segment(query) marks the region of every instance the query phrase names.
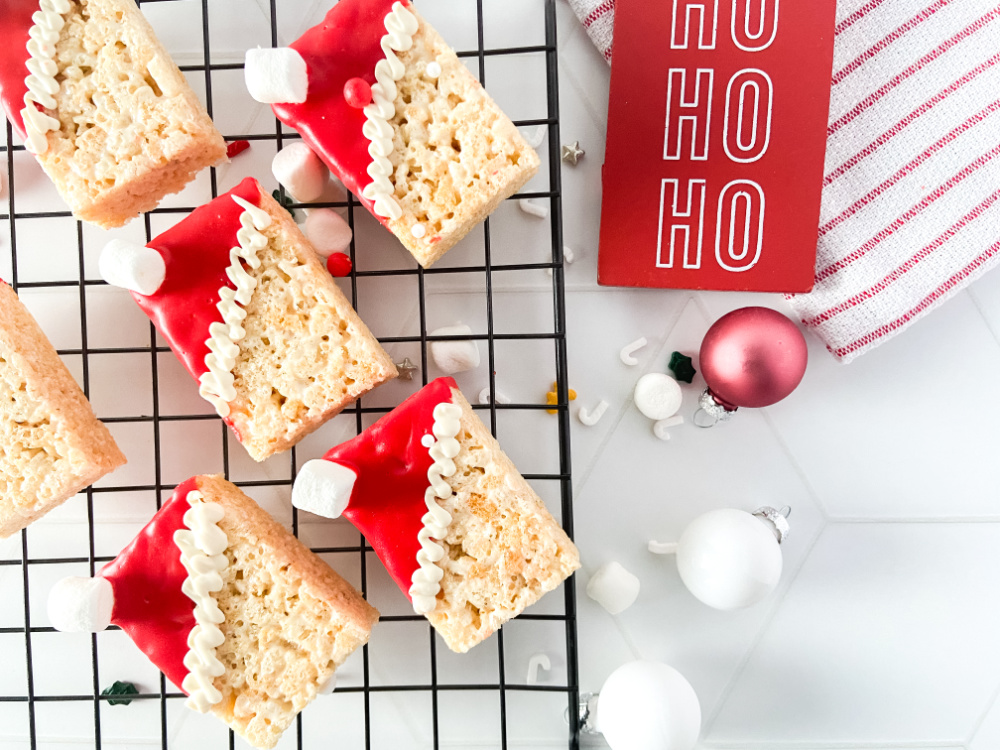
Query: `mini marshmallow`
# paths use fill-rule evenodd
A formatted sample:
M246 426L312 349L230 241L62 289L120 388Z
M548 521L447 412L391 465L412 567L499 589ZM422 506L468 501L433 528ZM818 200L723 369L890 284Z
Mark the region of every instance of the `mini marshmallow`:
M281 185L299 202L313 201L321 196L326 188L330 172L326 166L307 144L298 140L282 148L275 156L272 162L272 173Z
M156 249L117 239L109 242L102 251L99 260L99 272L106 282L114 286L120 287L146 296L154 294L162 284L166 273L165 261Z
M331 209L321 208L310 211L305 222L305 233L320 257L327 258L335 253L345 253L349 250L353 235L350 225L337 213Z
M518 202L520 209L524 212L535 217L543 219L548 217L549 209L545 205L529 199L520 199Z
M105 630L110 626L114 601L114 593L110 582L101 576L93 578L72 576L58 581L50 591L47 608L49 619L54 629L65 632L99 632Z
M261 49L248 49L245 60L245 83L250 94L256 101L267 104L288 103L303 103L307 100L308 86L308 72L305 60L296 50L286 47Z
M662 373L649 373L640 378L636 385L633 397L636 406L643 415L654 420L664 420L675 415L682 405L682 391L677 381Z
M454 340L452 341L435 341L430 344L431 355L436 365L444 374L449 375L473 369L480 365L480 354L477 342L472 340ZM468 335L473 332L468 325L459 324L454 326L443 327L431 332L430 336L445 336Z
M301 468L294 482L292 493L292 504L298 509L331 519L339 518L347 507L358 475L343 465L320 459L307 461Z
M617 562L612 561L606 564L596 571L587 583L586 592L588 596L599 604L610 614L617 615L625 611L635 603L640 590L640 580Z

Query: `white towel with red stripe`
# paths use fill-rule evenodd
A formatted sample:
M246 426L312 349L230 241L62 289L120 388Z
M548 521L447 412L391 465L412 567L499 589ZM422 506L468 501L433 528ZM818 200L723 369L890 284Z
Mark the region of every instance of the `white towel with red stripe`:
M886 341L991 268L1000 260L1000 4L995 0L840 0L838 5L832 94L815 290L788 298L805 325L818 335L837 359L847 362ZM571 0L574 5L589 5L593 14L602 3Z

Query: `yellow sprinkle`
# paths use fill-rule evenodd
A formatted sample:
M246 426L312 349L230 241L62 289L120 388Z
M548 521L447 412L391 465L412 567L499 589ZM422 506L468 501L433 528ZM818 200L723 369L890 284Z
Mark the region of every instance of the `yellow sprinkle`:
M558 405L558 382L553 382L552 387L554 389L546 394L546 403L550 405ZM577 394L575 390L569 388L568 395L570 401L576 400ZM553 414L558 414L558 409L548 409L546 413Z

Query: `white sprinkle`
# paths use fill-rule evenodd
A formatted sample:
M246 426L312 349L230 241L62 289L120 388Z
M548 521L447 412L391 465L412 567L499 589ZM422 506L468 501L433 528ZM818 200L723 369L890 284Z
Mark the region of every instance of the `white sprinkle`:
M435 79L439 78L442 72L441 66L436 62L430 62L426 67L425 71L426 75L430 78Z
M420 239L426 236L426 228L424 224L418 223L411 228L411 233L415 238Z
M636 366L639 360L630 355L646 346L648 342L644 336L626 345L620 352L620 358L623 363L628 366Z
M533 685L538 683L538 671L541 669L547 672L551 670L551 662L548 656L544 653L538 653L530 657L528 665L527 684Z
M543 219L548 218L549 208L543 204L527 199L520 199L518 202L520 209L524 212L535 217Z
M684 418L679 415L675 416L655 422L653 426L654 435L659 439L663 441L669 441L671 437L667 428L678 426L684 424Z
M541 146L545 138L547 131L547 125L540 125L529 131L524 128L521 132L526 141L531 147L536 149Z
M608 401L602 400L591 410L581 407L578 413L578 419L586 426L593 426L597 424L603 416L609 407Z
M487 405L491 403L489 386L481 390L478 397L478 400L481 405ZM496 400L497 404L510 404L511 402L510 398L497 389L496 394Z
M424 447L429 449L435 442L435 438L431 434L427 434L421 439L421 443Z

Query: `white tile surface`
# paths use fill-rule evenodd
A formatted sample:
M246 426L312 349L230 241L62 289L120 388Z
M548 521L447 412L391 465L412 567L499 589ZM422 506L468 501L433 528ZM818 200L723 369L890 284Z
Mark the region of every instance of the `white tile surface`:
M994 750L1000 746L1000 521L996 384L1000 371L1000 274L991 274L900 337L844 368L811 339L807 379L788 401L706 432L686 423L661 443L629 402L634 383L644 371L664 371L671 350L693 355L712 320L747 303L789 311L781 297L599 289L595 284L608 70L564 2L560 1L561 141L579 140L588 153L578 166L562 169L566 241L577 257L567 269L570 384L580 394L572 409L576 529L584 566L578 578L581 690L596 691L615 667L634 658L662 659L681 669L699 694L706 723L701 748L804 750ZM783 578L773 596L744 612L720 613L701 605L685 590L671 558L647 554L646 541L676 539L690 519L711 508L793 507ZM551 279L541 270L494 277L494 324L498 331L552 330ZM392 623L375 630L370 667L373 682L427 682L427 626ZM497 694L472 691L441 696L442 746L500 746ZM551 344L496 343L496 386L517 401L538 402L549 387L555 367ZM562 747L564 700L557 694L508 692L508 747ZM18 269L29 278L79 278L79 247L74 223L25 228ZM358 283L358 308L380 336L401 336L419 331L417 292L407 281ZM374 696L370 709L380 717L373 746L422 747L432 744L427 694ZM550 226L508 204L491 218L493 262L548 262ZM364 746L364 706L359 693L322 698L302 716L305 746L322 746L336 725L339 747ZM98 554L114 555L152 510L153 493L98 494L94 496ZM458 274L434 277L427 288L430 326L462 320L485 331L481 279ZM101 331L114 321L116 335L91 337L90 346L148 345L148 327L127 296L93 287L87 294L88 320ZM499 437L525 471L553 471L552 418L539 412L498 420ZM506 680L522 682L529 657L543 649L553 660L553 680L565 669L565 645L545 622L523 621L504 629ZM589 573L615 559L641 578L642 590L634 608L613 618L583 594ZM82 495L31 528L29 555L86 554L77 532L87 516ZM158 743L158 705L102 708L103 746L116 750ZM485 0L490 44L538 44L538 0ZM525 58L487 66L487 85L520 117L544 117L544 100L519 94L526 81L538 86L538 61ZM56 291L24 293L26 301L59 348L81 345L78 295ZM203 62L201 33L174 33L178 20L200 31L201 5L193 1L143 6L181 61ZM39 704L40 747L64 747L72 737L93 746L93 707L82 703L68 707ZM451 655L438 640L438 677L446 683L485 684L498 679L496 638L464 657ZM154 434L147 424L112 425L131 463L98 486L148 484ZM235 49L259 37L270 10L267 2L245 2L236 23L212 29L212 60L236 61ZM116 674L154 689L156 674L119 633L101 635L100 679ZM224 746L224 727L169 700L168 724L172 747ZM162 413L205 414L206 409L171 354L158 356ZM473 4L425 0L424 12L459 50L477 46ZM386 241L375 223L359 216L358 240L375 251L359 259L359 268L411 268L413 260ZM60 204L32 160L19 158L15 177L20 210L43 210ZM327 2L278 3L279 43L287 43L321 16ZM217 115L227 135L270 127L266 109L241 99ZM0 702L0 748L26 748L27 718L23 705ZM188 447L165 464L166 481L222 465L222 456ZM354 416L343 416L302 442L299 458L314 457L354 432ZM252 172L268 181L269 152L258 147L218 172L222 190ZM312 544L356 545L351 528L302 515L302 535ZM43 596L52 580L80 566L32 566L31 625L46 625ZM391 583L370 554L367 577L371 598L387 614L406 614ZM118 401L99 384L92 390L101 416L149 410L140 391ZM96 279L96 254L110 236L141 238L139 224L111 233L84 229L85 273ZM287 477L287 459L254 467L230 447L231 470L250 480ZM71 687L89 693L92 678L88 643L67 645L80 660ZM481 239L473 237L441 261L456 266L483 263ZM1 566L0 599L22 598L20 566ZM411 391L412 384L396 383L380 389L366 404L389 408ZM604 398L611 406L596 428L580 425L575 412ZM24 669L0 669L0 694L24 693ZM357 554L326 556L345 577L360 586ZM642 335L649 339L634 369L618 359L620 347ZM471 398L488 382L486 364L459 379ZM193 422L162 434L173 443L218 424ZM362 685L362 663L355 657L340 671L342 686ZM20 654L24 635L0 634L0 654ZM291 522L279 496L262 491L258 497L286 523ZM198 202L209 186L201 180L171 203ZM0 557L19 560L21 539L0 541ZM0 628L22 626L23 610L0 611ZM44 642L63 635L38 633L39 669L52 654ZM702 381L685 389L684 415L690 418ZM553 510L557 497L551 482L534 482ZM419 359L419 348L395 343L390 353ZM538 611L561 611L562 596L544 599ZM129 360L122 365L136 373L149 364ZM82 380L80 357L65 359ZM42 679L36 690L63 689ZM379 304L388 289L397 306ZM292 732L279 747L296 747ZM534 30L518 36L530 16Z

